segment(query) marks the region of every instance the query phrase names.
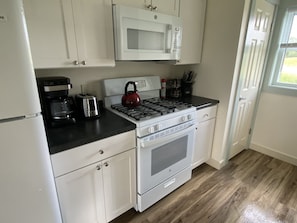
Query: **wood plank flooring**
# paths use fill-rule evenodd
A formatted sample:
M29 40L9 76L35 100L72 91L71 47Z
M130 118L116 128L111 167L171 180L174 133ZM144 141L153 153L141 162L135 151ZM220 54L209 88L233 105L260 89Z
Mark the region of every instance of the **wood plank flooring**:
M233 158L222 170L216 170L208 165L204 164L194 170L192 179L181 187L142 213L138 213L133 208L116 219L111 223L192 223L196 222L207 223L209 222L218 223L292 223L297 222L297 167L254 151L250 150L246 150Z

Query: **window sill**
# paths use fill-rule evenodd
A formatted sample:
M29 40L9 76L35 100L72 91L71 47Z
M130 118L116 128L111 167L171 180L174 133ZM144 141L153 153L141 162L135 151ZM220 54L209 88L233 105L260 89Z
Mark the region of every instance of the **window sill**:
M289 96L293 96L297 97L297 88L296 88L291 87L287 86L271 85L273 84L269 85L267 85L263 86L263 92L266 92L275 94L279 94Z

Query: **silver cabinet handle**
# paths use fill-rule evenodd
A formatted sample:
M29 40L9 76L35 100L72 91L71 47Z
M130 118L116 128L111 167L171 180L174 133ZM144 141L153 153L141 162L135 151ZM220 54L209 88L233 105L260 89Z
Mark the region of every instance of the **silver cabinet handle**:
M100 150L98 151L100 155L104 154L104 151L102 150Z
M248 98L243 97L239 97L239 101L246 100Z
M85 60L84 59L81 63L82 65L86 65L87 64Z
M108 161L107 163L106 161L104 164L105 167L108 167L109 165Z
M101 165L99 163L96 167L97 170L100 170L101 169Z
M76 59L75 61L73 61L74 66L75 65L79 65L79 63Z

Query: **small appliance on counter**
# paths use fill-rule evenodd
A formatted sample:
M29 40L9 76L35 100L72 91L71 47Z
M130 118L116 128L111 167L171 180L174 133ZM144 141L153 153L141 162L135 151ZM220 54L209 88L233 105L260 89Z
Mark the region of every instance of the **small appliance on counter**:
M42 110L44 115L45 125L53 127L62 126L68 124L72 124L76 122L75 115L75 106L74 101L72 97L68 96L69 91L72 87L71 83L69 78L60 76L54 76L52 77L41 77L37 78L37 81L40 98Z
M99 110L98 108L97 101L96 97L88 94L79 94L75 96L79 115L82 118L96 118L100 116Z

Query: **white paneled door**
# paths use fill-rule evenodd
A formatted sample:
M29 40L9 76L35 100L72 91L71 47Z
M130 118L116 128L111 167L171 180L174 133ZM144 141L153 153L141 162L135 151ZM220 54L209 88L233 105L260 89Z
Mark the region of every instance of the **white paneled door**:
M275 6L265 0L256 0L250 16L244 51L240 73L239 88L237 97L238 101L237 106L235 106L235 120L233 126L232 146L229 152L229 158L231 158L243 150L247 148L253 114L258 93L260 86L261 77L263 72L269 39L271 26L273 18Z

